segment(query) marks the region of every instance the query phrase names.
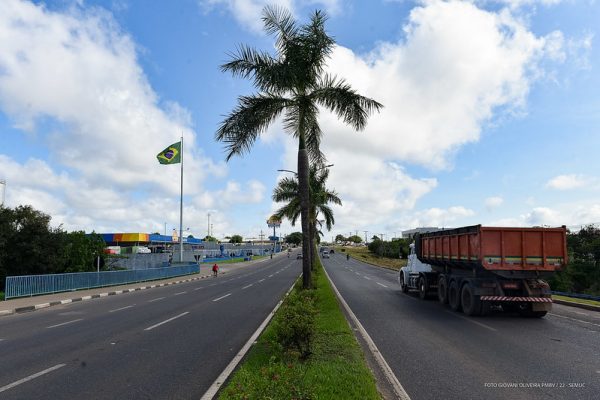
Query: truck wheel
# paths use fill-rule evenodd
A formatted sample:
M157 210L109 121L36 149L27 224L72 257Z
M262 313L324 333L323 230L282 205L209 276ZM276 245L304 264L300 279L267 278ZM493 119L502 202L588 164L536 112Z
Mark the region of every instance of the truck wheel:
M402 272L400 275L400 285L402 293L408 293L409 289L404 280L404 275Z
M419 297L423 300L425 300L427 296L428 291L428 287L426 279L424 276L421 276L418 281L419 295Z
M444 304L448 304L448 287L446 279L444 276L441 276L438 281L438 299L440 303Z
M450 282L448 293L448 298L449 304L451 309L455 311L460 311L461 304L460 298L460 294L457 282L454 280Z
M461 293L461 303L463 311L466 315L473 316L481 314L481 302L479 298L473 294L473 291L470 284L467 283L463 285Z

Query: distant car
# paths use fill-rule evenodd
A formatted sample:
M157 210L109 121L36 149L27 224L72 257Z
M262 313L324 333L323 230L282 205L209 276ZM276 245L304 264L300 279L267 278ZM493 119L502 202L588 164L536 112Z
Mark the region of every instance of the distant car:
M303 258L301 253L298 253L296 257L296 259L302 259Z
M324 252L323 250L322 257L322 258L326 259L325 258L329 259L330 258L330 254L329 251L325 250Z

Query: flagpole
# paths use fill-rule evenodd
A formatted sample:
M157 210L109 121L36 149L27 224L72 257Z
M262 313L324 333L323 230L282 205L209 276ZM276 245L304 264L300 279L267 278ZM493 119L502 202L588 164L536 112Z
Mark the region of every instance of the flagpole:
M180 176L181 181L180 202L180 258L180 262L183 262L183 234L182 225L183 227L182 220L182 212L183 206L182 208L183 196L183 149L184 151L183 144L183 136L181 136L181 150L180 148L181 154L180 152L181 160L181 171Z

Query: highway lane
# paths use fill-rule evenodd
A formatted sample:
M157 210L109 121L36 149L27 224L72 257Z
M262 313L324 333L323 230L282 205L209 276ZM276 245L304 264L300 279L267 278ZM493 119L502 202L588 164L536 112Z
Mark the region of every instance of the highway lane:
M0 319L0 350L4 367L0 375L0 398L5 399L112 399L116 398L139 399L181 399L200 398L289 288L302 269L300 261L280 256L215 278L184 283L55 307L28 314L18 314Z
M396 272L375 267L353 260L347 261L344 255L338 253L330 259L323 260L326 269L339 291L377 346L411 399L597 399L600 391L600 317L593 312L555 304L552 313L541 319L529 319L497 312L487 317L472 318L451 311L434 300L422 301L415 295L403 295L398 288Z

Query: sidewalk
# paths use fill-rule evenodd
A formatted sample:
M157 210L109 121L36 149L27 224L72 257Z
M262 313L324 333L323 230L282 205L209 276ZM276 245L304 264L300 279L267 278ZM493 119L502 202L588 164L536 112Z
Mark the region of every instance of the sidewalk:
M133 283L124 285L105 287L35 296L18 298L2 301L0 301L0 316L11 315L17 313L29 312L53 306L80 301L84 301L98 298L154 288L203 279L212 278L211 265L206 264L202 264L200 268L200 274L187 275L165 279ZM268 260L264 258L259 260L229 264L223 264L220 268L219 274L226 274L229 272Z

